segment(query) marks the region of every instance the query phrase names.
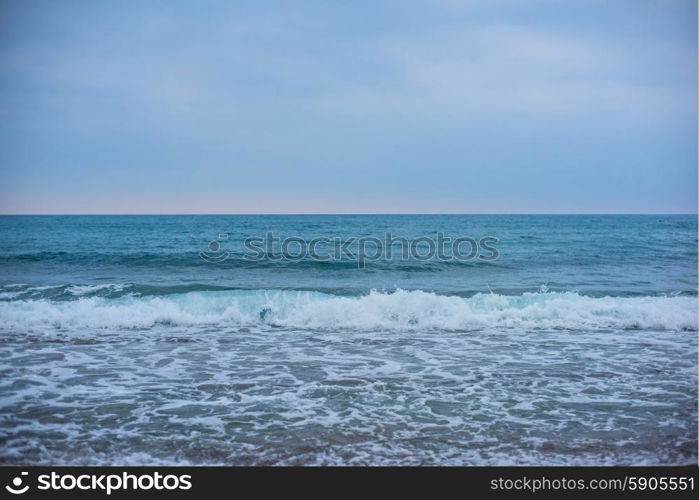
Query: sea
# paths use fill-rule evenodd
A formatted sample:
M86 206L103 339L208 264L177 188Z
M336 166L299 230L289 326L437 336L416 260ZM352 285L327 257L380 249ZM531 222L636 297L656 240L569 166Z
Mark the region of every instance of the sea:
M7 465L674 465L697 462L697 215L127 215L121 216L0 216L0 463Z

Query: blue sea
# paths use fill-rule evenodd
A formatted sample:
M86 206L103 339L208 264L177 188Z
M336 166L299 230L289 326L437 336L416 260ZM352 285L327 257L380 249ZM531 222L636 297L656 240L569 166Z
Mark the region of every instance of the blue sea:
M390 465L566 465L689 464L697 461L697 216L591 216L345 215L227 216L0 216L0 464L77 464ZM387 233L420 243L426 253L437 234L479 242L489 237L491 250L467 259L391 255L360 264L348 254L321 259L298 252L298 240L384 238ZM245 239L269 235L297 244L252 258Z

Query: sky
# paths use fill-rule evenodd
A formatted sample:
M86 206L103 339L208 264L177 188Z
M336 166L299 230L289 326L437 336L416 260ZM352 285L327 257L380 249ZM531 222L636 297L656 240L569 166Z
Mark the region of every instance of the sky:
M50 1L0 0L0 214L214 213L697 213L697 4L695 0L578 0L224 1Z

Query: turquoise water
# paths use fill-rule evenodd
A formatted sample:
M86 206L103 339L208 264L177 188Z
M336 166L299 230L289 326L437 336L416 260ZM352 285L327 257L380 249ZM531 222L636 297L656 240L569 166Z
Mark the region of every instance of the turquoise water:
M697 216L326 216L0 216L0 462L11 464L546 464L675 464L696 461ZM252 261L243 240L272 232L277 237L382 238L387 231L410 240L442 233L450 237L496 238L497 259L380 258L359 269L355 259L278 259L278 253ZM227 256L217 263L200 256Z

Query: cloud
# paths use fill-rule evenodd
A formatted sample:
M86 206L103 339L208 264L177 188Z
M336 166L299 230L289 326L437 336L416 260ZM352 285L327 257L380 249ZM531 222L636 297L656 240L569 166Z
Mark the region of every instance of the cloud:
M467 117L492 113L535 116L588 115L594 113L610 113L635 119L642 116L693 111L695 102L691 90L651 84L636 77L649 59L667 73L677 72L667 61L683 60L686 65L693 56L674 47L663 47L664 54L655 46L646 51L636 46L633 51L610 41L557 34L525 27L499 24L472 28L466 31L441 33L419 39L382 40L375 48L385 67L392 68L396 78L383 85L352 85L326 96L320 105L325 109L348 113L385 112L403 112L435 117Z

